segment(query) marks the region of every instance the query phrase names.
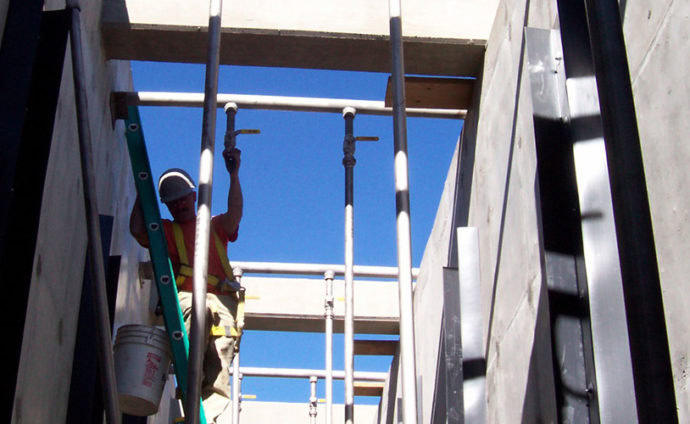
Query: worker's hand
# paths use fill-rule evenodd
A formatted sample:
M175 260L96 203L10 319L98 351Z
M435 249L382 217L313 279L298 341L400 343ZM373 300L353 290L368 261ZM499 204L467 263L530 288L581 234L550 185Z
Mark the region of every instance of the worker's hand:
M225 162L226 168L231 175L237 175L239 171L241 159L241 151L236 148L227 148L223 151L223 155Z

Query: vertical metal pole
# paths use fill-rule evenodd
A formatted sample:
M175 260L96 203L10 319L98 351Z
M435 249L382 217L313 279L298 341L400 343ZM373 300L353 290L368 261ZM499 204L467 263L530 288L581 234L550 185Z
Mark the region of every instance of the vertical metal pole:
M206 304L208 260L209 250L212 189L213 161L216 121L216 108L219 60L222 0L211 0L208 33L208 50L206 72L199 178L199 194L194 252L193 293L193 302L190 335L190 362L188 380L189 387L186 402L186 424L195 424L199 423L199 408L201 389L203 353L206 336Z
M101 248L102 244L101 240L95 175L92 162L91 136L88 118L88 109L85 82L83 55L81 42L80 7L77 0L68 0L67 5L71 12L71 32L70 36L74 84L80 153L81 169L82 175L88 238L88 251L89 267L94 294L95 324L98 342L97 347L99 358L98 364L103 385L105 389L104 402L106 409L107 422L111 424L120 423L121 417L116 386L116 381L112 351L111 326L109 318L104 266Z
M240 406L240 354L241 353L237 352L234 358L232 366L233 366L232 398L232 424L239 424L240 416L239 418Z
M332 338L333 332L333 310L334 304L333 287L334 271L327 271L324 275L326 286L325 309L325 316L326 320L325 325L325 369L326 373L325 382L326 386L325 390L326 394L326 424L332 424L333 416L332 412L333 398L333 342Z
M237 350L232 364L233 368L232 397L232 424L239 424L240 420L240 381L241 377L240 370L240 352ZM237 282L241 284L241 280L243 275L243 270L238 267L233 269L233 274ZM233 130L234 132L234 125Z
M344 348L345 394L345 423L350 424L354 423L354 324L353 301L354 296L353 283L354 251L353 182L353 171L356 161L354 157L355 147L355 139L353 135L353 122L356 112L354 108L347 107L343 109L343 116L345 120L345 136L343 148L344 153L343 164L345 168L345 269L345 297Z
M410 216L407 140L405 105L404 65L400 0L389 0L391 56L392 66L395 172L397 244L398 255L400 320L400 335L403 407L403 423L412 423L417 421L417 410L414 321L412 295L411 254Z
M585 0L586 11L603 127L612 197L630 345L639 422L678 422L677 409L660 280L643 162L620 13L618 2L613 0Z
M316 391L316 386L318 379L315 375L310 378L310 386L311 391L310 398L310 409L309 413L310 417L310 424L316 424L317 410L317 400L318 402Z

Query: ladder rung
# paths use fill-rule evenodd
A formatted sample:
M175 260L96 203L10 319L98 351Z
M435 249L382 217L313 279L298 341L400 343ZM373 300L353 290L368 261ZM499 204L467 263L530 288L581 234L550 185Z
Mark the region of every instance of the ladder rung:
M354 383L354 396L371 396L380 397L382 394L385 387L385 382L355 381Z
M394 355L396 352L398 344L398 340L354 340L354 355Z

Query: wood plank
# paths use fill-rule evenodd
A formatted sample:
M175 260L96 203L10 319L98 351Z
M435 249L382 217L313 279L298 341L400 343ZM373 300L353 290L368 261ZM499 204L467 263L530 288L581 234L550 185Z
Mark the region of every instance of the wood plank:
M395 355L399 341L394 340L354 340L354 355Z
M365 396L380 397L382 394L386 383L382 382L354 381L354 396Z
M405 77L405 101L407 107L420 108L459 109L469 109L471 106L474 84L474 79L462 78L415 77ZM389 76L385 98L385 105L391 108L393 103L392 98L392 82Z

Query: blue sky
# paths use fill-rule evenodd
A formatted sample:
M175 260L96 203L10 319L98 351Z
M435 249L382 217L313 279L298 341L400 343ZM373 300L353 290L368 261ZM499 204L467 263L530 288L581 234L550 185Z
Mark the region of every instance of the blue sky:
M238 241L229 246L229 260L316 263L344 263L344 169L341 162L345 122L340 114L331 113L241 110L237 113L236 128L261 129L261 135L238 135L237 147L242 150L241 180L245 205ZM397 266L396 247L392 117L358 115L354 121L354 136L379 136L379 142L357 142L354 175L355 265ZM462 120L407 118L410 179L412 258L413 266L419 266L432 225L454 148L462 127ZM221 66L219 76L219 93L384 100L388 75L374 73ZM140 107L140 113L153 173L156 177L169 167L184 167L197 181L198 177L202 122L202 108ZM242 366L324 369L324 334L247 331L242 342ZM203 92L205 67L201 65L140 62L132 62L135 91ZM309 380L244 378L242 393L257 395L257 400L272 401L309 402ZM221 159L225 122L223 110L219 108L217 116L216 146L212 213L224 212L229 180ZM387 371L391 357L355 357L355 371ZM334 369L343 369L342 335L336 335L334 342ZM334 382L334 403L343 403L342 382ZM377 403L378 399L357 397L355 403ZM318 396L325 397L324 384L319 381ZM167 209L161 206L162 217L169 217Z

